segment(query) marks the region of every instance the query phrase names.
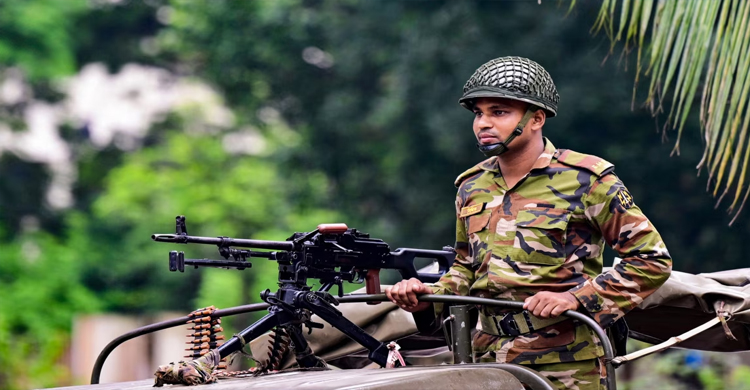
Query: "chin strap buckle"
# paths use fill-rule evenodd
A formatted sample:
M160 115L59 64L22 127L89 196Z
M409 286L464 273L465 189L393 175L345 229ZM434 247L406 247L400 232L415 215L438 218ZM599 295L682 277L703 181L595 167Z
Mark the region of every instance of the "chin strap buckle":
M486 145L478 144L476 145L482 153L487 157L499 156L509 150L508 146L516 137L521 135L528 121L539 108L539 107L530 104L524 115L517 125L514 130L505 140L498 143Z

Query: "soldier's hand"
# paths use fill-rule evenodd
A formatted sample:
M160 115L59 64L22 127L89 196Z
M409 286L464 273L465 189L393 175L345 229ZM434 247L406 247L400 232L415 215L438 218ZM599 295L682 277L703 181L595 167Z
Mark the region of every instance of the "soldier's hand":
M573 294L569 292L565 292L557 293L544 291L526 299L524 303L523 308L527 310L537 317L542 318L553 318L558 316L567 310L577 310L581 306L579 302Z
M403 309L409 312L415 312L425 310L431 306L431 302L420 302L416 299L418 294L429 294L433 293L431 288L416 278L412 278L408 280L403 280L390 287L385 289L385 293L388 299Z

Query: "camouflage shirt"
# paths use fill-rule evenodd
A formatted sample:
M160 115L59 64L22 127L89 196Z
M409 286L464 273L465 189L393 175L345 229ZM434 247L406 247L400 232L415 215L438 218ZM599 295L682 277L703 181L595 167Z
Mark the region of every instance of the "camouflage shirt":
M671 271L671 258L659 234L643 213L633 202L632 196L613 172L614 165L600 158L554 147L550 141L545 138L545 149L527 175L512 188L508 188L501 174L497 157L490 158L461 174L456 181L458 192L456 202L457 223L455 248L457 253L454 265L433 287L434 293L476 296L521 301L540 291L572 292L587 312L604 327L610 325L640 303L666 281ZM606 273L602 273L603 246L605 242L617 252L622 261ZM549 327L553 333L566 332L579 341L582 330L573 330L568 321ZM528 348L534 348L534 337L518 336ZM590 353L573 360L602 356L600 347ZM536 363L549 363L566 360L556 358L536 359ZM599 344L592 333L584 335L592 344ZM442 305L434 305L438 314L443 311ZM501 343L503 338L493 338L490 343Z

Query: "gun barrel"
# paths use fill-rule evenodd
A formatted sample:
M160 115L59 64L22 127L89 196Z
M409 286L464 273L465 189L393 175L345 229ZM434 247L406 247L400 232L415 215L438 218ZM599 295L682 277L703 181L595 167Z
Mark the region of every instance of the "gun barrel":
M247 239L239 239L224 237L212 237L190 236L182 234L154 234L151 239L158 242L184 243L182 244L192 243L205 244L221 246L229 246L251 248L281 250L288 251L294 249L294 243L289 241L274 241Z

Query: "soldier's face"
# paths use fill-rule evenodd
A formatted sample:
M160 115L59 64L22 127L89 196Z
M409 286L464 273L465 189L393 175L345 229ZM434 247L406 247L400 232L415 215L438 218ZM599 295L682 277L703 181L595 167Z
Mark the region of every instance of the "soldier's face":
M478 98L474 105L473 109L475 116L473 124L473 131L479 143L485 145L498 143L505 140L512 132L521 120L526 111L528 104L520 101L500 98Z

